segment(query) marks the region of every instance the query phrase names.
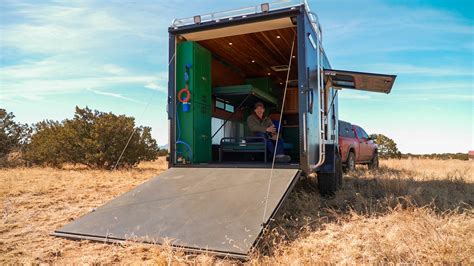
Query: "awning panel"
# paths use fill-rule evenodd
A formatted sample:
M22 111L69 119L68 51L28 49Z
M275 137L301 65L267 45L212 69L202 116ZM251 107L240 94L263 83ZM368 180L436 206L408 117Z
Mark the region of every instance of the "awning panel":
M331 82L332 86L342 88L359 90L366 91L386 93L390 93L393 85L397 75L393 75L359 72L342 70L326 69L324 71L326 82Z

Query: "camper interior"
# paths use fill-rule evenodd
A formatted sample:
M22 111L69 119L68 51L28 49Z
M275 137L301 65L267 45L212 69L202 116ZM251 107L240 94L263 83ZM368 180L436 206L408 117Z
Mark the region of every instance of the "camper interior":
M179 164L206 164L210 163L233 164L270 164L273 155L266 150L264 140L257 138L249 131L246 120L253 112L255 102L262 102L268 115L277 127L281 117L280 136L284 141L285 154L290 155L292 159L288 165L299 165L299 142L298 65L296 27L290 17L275 20L229 27L224 30L217 29L194 33L184 34L177 36L176 62L176 153L175 162Z

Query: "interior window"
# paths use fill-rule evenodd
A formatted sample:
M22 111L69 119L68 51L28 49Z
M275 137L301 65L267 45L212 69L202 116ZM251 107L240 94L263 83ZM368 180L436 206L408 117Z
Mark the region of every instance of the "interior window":
M222 125L224 121L225 120L213 117L212 116L211 123L211 131L213 135ZM216 145L220 144L220 140L224 137L224 129L221 129L212 139L212 144Z
M225 103L221 101L217 100L216 101L216 107L220 109L225 109Z
M226 104L225 107L225 111L229 112L234 113L234 106L229 104Z
M228 112L233 113L235 112L235 109L233 105L231 104L218 99L216 99L216 105L215 103L216 108L218 108L224 110Z

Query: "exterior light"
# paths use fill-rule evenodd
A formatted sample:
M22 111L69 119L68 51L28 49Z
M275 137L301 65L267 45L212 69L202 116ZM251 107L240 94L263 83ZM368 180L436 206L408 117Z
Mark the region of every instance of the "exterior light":
M201 16L199 15L195 16L194 17L194 23L196 24L200 24L202 20L201 21Z
M270 6L269 8L269 3L265 3L261 4L261 11L265 13L269 12Z

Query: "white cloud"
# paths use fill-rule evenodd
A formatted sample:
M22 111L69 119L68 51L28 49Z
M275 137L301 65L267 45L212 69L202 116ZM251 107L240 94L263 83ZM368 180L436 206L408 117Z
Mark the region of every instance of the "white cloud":
M134 99L129 97L127 97L121 94L108 92L101 91L97 90L89 89L87 90L90 91L96 94L106 96L122 99L128 101L142 104L146 104L146 103Z
M27 62L23 64L0 68L1 89L3 97L11 99L17 97L26 98L32 100L39 100L41 95L61 94L80 91L88 88L92 89L109 88L116 86L127 85L131 87L142 88L148 84L156 84L156 87L161 82L164 75L160 73L156 74L138 74L131 70L112 64L100 65L91 63L88 59L65 58L60 56L34 62Z
M408 75L419 75L442 76L474 76L472 69L459 67L455 68L449 67L435 67L421 66L410 64L381 63L371 64L359 65L359 68L362 68L370 72L383 73L391 73L399 75L401 74Z
M156 16L148 11L135 10L135 14L117 8L113 6L99 7L95 2L86 2L56 1L48 4L38 3L33 4L16 2L9 2L11 13L21 23L5 24L0 27L2 34L1 49L7 48L20 53L22 58L27 59L11 65L7 65L0 68L1 91L2 98L11 100L18 98L33 100L40 100L45 95L74 92L84 90L88 88L105 95L100 89L126 85L130 88L144 89L145 88L165 91L167 76L159 72L155 73L141 69L137 70L137 66L124 61L125 66L116 64L117 59L130 58L130 54L143 52L140 46L132 49L123 43L132 40L155 45L157 41L168 39L163 35L156 36L157 25L166 29L166 24L150 24L148 20L150 15ZM108 96L119 98L124 95L110 94ZM127 17L120 16L121 12L127 12Z
M449 91L456 90L462 90L471 91L474 89L473 85L469 82L452 81L450 82L444 81L446 82L441 82L425 81L427 82L409 83L405 83L399 84L395 83L395 87L397 91L418 91L423 90L421 91L432 90L445 90Z
M125 73L126 71L125 69L116 65L111 64L107 64L103 66L103 69L108 73L117 75Z
M160 86L155 82L151 82L147 84L146 83L145 88L146 88L154 90L163 91L161 92L166 92L166 88Z
M105 45L110 44L109 37L113 34L133 34L134 28L123 21L115 17L105 9L95 9L85 6L80 7L55 5L28 4L24 4L17 8L16 14L23 18L22 23L5 26L1 26L2 36L2 46L12 47L24 52L54 55L67 52L76 53L93 48L103 47Z
M372 97L370 95L364 94L359 94L358 92L350 91L346 89L341 90L343 91L342 93L338 93L338 97L344 99L362 100L370 100Z

